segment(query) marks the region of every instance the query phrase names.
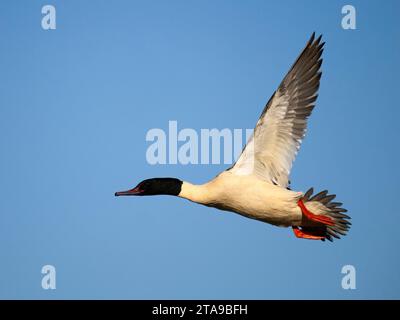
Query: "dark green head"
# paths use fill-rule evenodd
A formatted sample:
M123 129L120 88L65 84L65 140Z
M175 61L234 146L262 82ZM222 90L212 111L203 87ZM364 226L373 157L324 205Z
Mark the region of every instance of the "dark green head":
M134 188L126 191L116 192L114 196L140 196L161 195L171 195L178 196L181 190L182 181L178 179L174 178L153 178L151 179L146 179L141 182Z

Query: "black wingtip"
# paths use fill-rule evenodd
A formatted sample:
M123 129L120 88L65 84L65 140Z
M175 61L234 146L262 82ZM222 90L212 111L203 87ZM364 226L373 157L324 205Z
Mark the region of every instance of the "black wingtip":
M308 42L309 45L313 44L314 45L320 45L322 47L325 43L325 42L321 44L320 43L323 36L323 34L320 34L317 39L316 37L315 39L316 35L315 31L314 31L311 36Z
M314 31L311 36L309 40L310 45L314 40L315 38L315 31Z

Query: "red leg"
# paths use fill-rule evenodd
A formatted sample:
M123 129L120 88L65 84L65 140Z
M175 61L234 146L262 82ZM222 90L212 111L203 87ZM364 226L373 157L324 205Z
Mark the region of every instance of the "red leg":
M314 233L309 232L305 232L301 230L297 227L293 226L293 231L295 235L297 238L301 238L315 240L322 240L326 238L323 236L319 236L312 234Z
M335 224L333 220L329 217L324 215L316 215L310 212L305 206L302 200L303 199L299 199L297 205L301 208L302 212L308 219L312 221L321 223L325 225L333 226Z

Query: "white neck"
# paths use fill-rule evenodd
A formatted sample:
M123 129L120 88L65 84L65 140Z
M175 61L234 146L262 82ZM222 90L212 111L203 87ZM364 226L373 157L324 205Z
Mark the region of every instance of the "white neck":
M209 201L211 196L208 189L209 189L207 184L199 185L195 185L184 181L181 187L181 191L178 196L179 197L198 203L203 204L207 204Z

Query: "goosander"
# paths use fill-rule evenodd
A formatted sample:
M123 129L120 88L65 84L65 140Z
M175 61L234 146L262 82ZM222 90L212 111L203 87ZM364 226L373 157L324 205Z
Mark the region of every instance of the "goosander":
M177 196L203 205L237 213L248 218L259 220L276 226L292 227L295 237L314 240L332 240L346 234L350 227L349 216L345 214L347 210L341 207L342 203L331 201L336 197L325 190L313 196L313 187L304 193L291 190L289 176L292 165L306 131L307 120L315 105L321 77L322 52L325 43L321 41L322 35L315 39L314 32L303 50L277 89L269 100L261 114L253 133L235 164L205 184L197 185L174 178L155 178L144 180L132 189L115 193L115 196L140 196L163 195Z

